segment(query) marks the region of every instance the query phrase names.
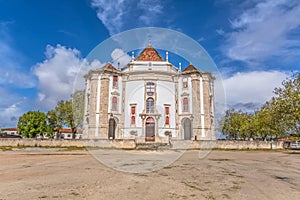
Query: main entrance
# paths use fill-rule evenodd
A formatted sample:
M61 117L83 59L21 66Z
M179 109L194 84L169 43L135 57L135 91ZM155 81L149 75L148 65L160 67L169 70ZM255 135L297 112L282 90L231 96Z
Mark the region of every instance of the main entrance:
M146 120L146 128L145 133L146 131L145 137L145 141L155 141L155 122L153 118L152 117L148 117Z
M191 140L192 135L191 120L189 118L185 118L182 120L182 124L184 135L184 140Z
M114 118L110 118L109 121L109 126L108 135L108 139L115 139L116 122Z

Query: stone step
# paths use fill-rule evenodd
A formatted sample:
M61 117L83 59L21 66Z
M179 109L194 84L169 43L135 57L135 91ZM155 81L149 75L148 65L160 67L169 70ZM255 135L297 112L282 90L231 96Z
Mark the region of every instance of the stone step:
M137 143L136 145L136 149L143 150L161 150L168 149L172 148L170 146L170 144L166 143L156 143L149 142L145 143Z

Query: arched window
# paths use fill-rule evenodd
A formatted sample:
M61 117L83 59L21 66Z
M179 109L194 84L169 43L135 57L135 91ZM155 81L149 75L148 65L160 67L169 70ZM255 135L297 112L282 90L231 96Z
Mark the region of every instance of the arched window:
M146 101L146 113L154 113L154 99L152 98L148 98Z
M154 94L154 83L152 82L147 82L146 87L146 92L148 96L153 96Z
M131 116L131 124L134 125L135 123L135 116Z
M185 97L183 100L183 110L184 112L188 112L189 110L189 102L188 98Z
M112 100L112 109L113 111L117 111L117 105L118 101L117 103L117 97L113 97Z
M169 116L166 116L165 121L165 125L169 125L170 124L169 121Z

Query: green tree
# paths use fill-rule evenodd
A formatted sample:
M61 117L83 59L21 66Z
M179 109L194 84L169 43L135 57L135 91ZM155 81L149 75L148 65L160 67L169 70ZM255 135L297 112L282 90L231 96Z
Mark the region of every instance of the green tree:
M240 126L238 130L239 132L239 136L244 140L248 139L253 138L254 134L253 136L253 131L251 125L251 123L252 115L247 113L240 113L239 115L239 119L240 123L239 121Z
M300 73L298 73L293 75L282 83L283 87L279 88L275 88L274 92L276 96L273 103L275 108L276 108L277 116L279 116L282 121L281 125L286 133L291 133L296 134L300 137Z
M284 136L291 133L300 136L300 73L295 74L283 82L281 88L275 88L274 92L276 96L266 103L253 115L245 114L247 113L238 112L232 109L226 111L225 116L221 121L222 126L223 124L222 132L229 138L235 139L240 138L246 139L247 138L256 138L264 140L268 139L275 139L279 137Z
M81 91L75 91L72 95L72 103L73 115L74 123L77 129L80 128L82 128L83 124L84 112L84 94L85 94L83 90L79 90Z
M224 117L221 121L220 127L222 127L221 131L227 138L234 139L241 139L245 140L253 137L253 132L250 121L251 121L252 115L247 113L244 113L240 111L235 111L234 109L230 109L225 112L225 116Z
M73 138L75 138L75 134L78 128L82 127L84 108L83 110L84 100L84 91L77 91L72 94L72 99L66 101L62 100L58 102L57 106L52 110L47 113L48 117L48 123L52 130L60 131L62 127L66 126L71 128L73 134Z
M46 116L43 112L37 111L29 111L21 116L19 119L18 124L18 131L23 137L30 138L34 138L38 136L39 135L44 135L47 131Z
M50 110L52 111L48 111L47 115L48 127L48 131L52 134L50 135L54 135L55 131L56 132L60 133L59 132L63 126L63 124L62 119L58 116L61 116L55 111L57 110Z
M231 109L226 111L225 116L223 122L222 133L227 136L226 137L231 139L235 139L239 138L239 129L241 124L240 123L239 114L241 114L233 109Z

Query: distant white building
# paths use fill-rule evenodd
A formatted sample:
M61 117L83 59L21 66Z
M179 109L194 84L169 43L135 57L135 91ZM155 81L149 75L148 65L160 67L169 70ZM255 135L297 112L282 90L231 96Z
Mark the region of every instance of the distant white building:
M19 135L18 132L18 128L3 128L1 129L3 134L10 135L14 135L18 136Z
M65 139L68 140L73 139L73 133L71 128L61 128L59 134L57 131L55 134L55 138ZM76 130L75 139L82 139L82 130Z
M182 71L168 61L168 52L166 52L166 56L164 60L150 44L141 53L137 58L132 57L132 61L120 70L108 62L104 67L95 70L91 70L85 77L86 80L84 122L84 136L88 138L98 139L135 139L141 142L166 142L171 137L176 139L189 140L208 140L215 139L214 104L214 78L210 72L203 72L199 70L191 64Z

